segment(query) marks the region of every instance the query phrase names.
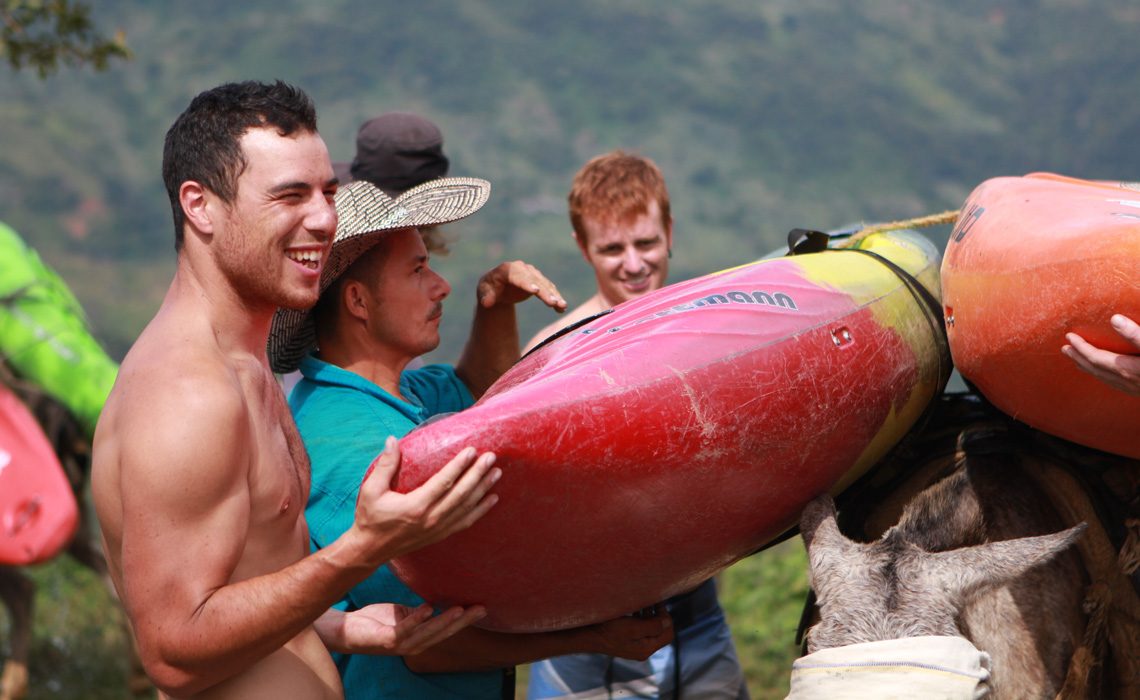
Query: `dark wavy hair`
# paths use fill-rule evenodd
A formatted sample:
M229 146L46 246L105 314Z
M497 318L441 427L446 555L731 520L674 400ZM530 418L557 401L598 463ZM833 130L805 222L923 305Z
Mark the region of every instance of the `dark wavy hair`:
M313 102L302 90L281 81L270 83L247 81L222 85L198 94L165 134L162 174L172 208L175 230L175 250L180 250L183 244L184 215L178 191L185 181L199 182L230 204L236 195L237 181L247 164L239 140L250 128L275 127L280 135L287 136L299 131L317 132L316 111Z

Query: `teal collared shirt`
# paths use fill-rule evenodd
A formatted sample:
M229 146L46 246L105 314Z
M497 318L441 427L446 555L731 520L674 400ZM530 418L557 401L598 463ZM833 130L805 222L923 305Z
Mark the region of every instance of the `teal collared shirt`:
M290 406L310 459L312 482L305 514L314 551L333 542L353 525L359 485L371 462L382 452L387 436L401 437L432 415L463 410L474 403L470 392L449 365L431 365L401 374L400 391L406 402L356 374L309 356L303 359L299 368L303 377L289 395ZM416 674L409 670L400 657L333 654L344 683L346 700L392 698L454 699L459 698L502 698L503 672ZM371 603L386 602L415 606L425 602L383 566L349 592L336 607L353 611Z

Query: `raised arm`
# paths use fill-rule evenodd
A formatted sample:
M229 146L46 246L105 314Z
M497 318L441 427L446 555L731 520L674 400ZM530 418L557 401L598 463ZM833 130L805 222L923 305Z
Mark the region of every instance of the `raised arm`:
M294 510L304 508L306 482L283 442L275 445L253 415L244 395L228 381L197 378L191 386L136 391L117 417L119 484L121 498L120 575L122 595L136 632L147 673L163 689L177 696L201 691L243 671L286 644L324 614L333 602L382 562L470 525L494 503L494 496L485 497L498 472L490 470L494 455L477 456L468 449L420 488L408 494L393 493L388 486L399 456L391 449L363 485L354 527L331 546L307 557L308 540L303 518Z
M520 260L499 265L482 276L477 287L477 301L471 334L456 367L456 372L477 399L520 357L518 329L514 305L536 295L543 303L560 312L564 311L567 305L555 286L533 266Z
M1078 368L1090 374L1111 387L1132 395L1140 395L1140 352L1140 325L1123 315L1115 314L1111 320L1112 327L1119 335L1131 344L1137 354L1122 354L1095 347L1080 336L1074 333L1066 334L1067 345L1062 348L1062 352L1074 361Z

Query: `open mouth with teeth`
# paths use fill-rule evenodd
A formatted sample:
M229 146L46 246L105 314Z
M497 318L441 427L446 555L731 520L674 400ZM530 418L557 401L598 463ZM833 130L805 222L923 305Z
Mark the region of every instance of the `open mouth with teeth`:
M292 250L286 252L286 256L291 260L308 269L313 270L319 269L321 261L321 251L313 250Z

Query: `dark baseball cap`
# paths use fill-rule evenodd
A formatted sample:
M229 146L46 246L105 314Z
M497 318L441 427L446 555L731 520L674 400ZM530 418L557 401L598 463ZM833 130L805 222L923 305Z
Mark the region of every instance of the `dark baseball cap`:
M417 114L405 112L389 112L376 117L361 125L356 138L356 154L351 164L334 163L334 170L341 181L366 180L393 197L419 184L445 176L448 171L449 161L442 151L443 137L439 127L428 119Z

